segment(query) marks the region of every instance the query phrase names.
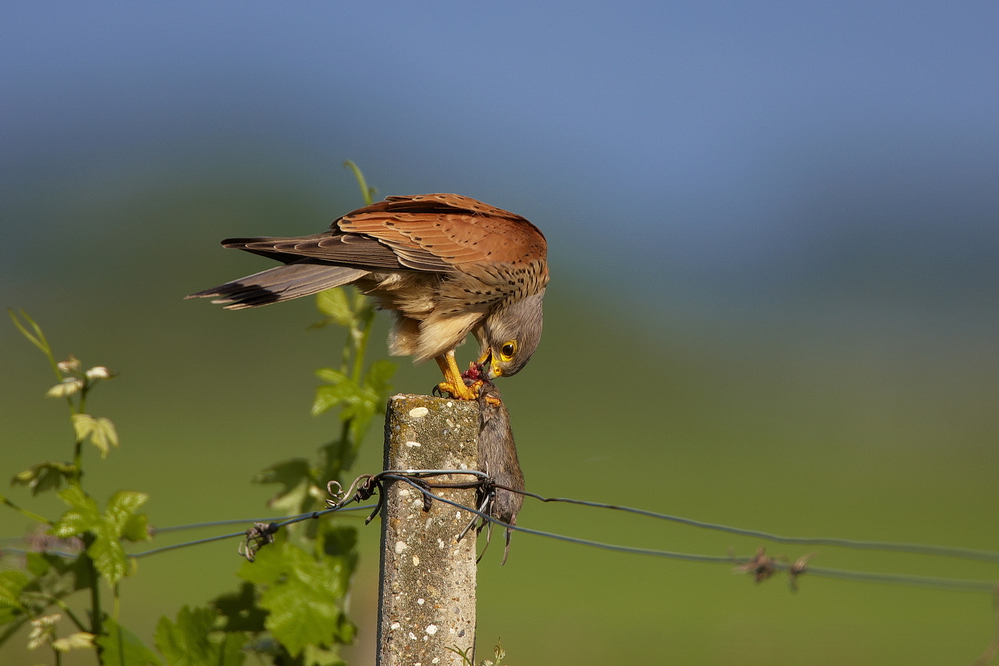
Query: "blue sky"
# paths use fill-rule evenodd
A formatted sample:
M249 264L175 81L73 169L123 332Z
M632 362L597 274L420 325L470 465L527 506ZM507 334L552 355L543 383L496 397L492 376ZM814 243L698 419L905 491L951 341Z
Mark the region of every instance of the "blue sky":
M778 262L790 275L836 248L877 253L882 245L921 257L943 247L976 253L997 240L999 202L999 6L994 3L582 2L426 3L399 2L205 3L20 3L0 7L0 179L13 189L33 178L88 179L96 173L125 174L170 161L268 161L321 189L345 177L338 164L346 157L358 161L383 194L452 190L529 215L549 234L556 260L615 275L658 276L679 285L732 280Z

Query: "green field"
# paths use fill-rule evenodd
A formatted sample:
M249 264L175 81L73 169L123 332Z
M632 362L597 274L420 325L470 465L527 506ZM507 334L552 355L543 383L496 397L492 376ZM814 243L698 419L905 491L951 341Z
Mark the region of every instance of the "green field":
M598 277L554 249L544 341L528 369L499 384L509 406L529 491L609 502L782 534L916 542L998 550L999 333L975 311L892 309L830 301L763 310L749 323L729 316L694 316L606 286L587 292ZM50 204L63 242L50 254L40 238L4 270L3 306L24 307L44 328L56 350L122 373L92 397L93 412L114 419L123 443L106 461L88 460L88 487L101 498L119 487L149 492L149 519L157 526L271 515L264 503L271 489L248 483L254 473L280 459L309 455L337 429L335 416L310 417L314 368L333 363L340 345L339 332L306 330L318 317L311 299L248 312L229 313L182 295L266 266L265 260L217 248L223 235L315 231L357 201L319 201L296 191L238 182L227 187L146 189L126 200L94 192ZM503 568L495 543L479 570L479 657L501 638L511 664L969 664L986 648L995 629L991 597L803 577L795 594L780 575L760 585L723 567L594 550L519 533ZM8 323L0 322L0 472L9 477L39 460L69 457L71 434L62 404L42 397L52 380L43 358ZM239 560L234 540L142 559L137 576L124 580L122 622L147 639L157 618L234 588ZM760 542L594 509L528 502L518 521L523 526L619 544L715 555L752 555ZM792 559L815 550L814 565L943 577L998 578L996 566L926 557L767 546ZM363 559L351 599L352 616L362 629L350 663L371 664L374 636L378 525L362 528ZM413 368L405 358L394 385L399 392L426 393L438 378L434 365ZM16 666L51 662L50 654L26 652L22 635L0 649L0 663ZM53 517L63 509L50 495L33 501L20 487L10 497ZM357 473L379 469L381 444L372 434L356 468ZM29 522L10 511L0 513L0 537L22 535ZM371 349L383 355L384 319ZM63 663L93 663L90 655Z

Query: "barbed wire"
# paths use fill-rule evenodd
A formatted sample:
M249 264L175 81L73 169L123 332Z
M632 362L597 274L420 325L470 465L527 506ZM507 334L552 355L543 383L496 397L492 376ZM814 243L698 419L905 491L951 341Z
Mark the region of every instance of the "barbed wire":
M235 524L273 524L278 528L298 522L316 518L327 513L364 511L374 506L358 506L308 512L292 516L258 519L232 519L152 528L153 535L172 532ZM127 557L138 558L191 546L245 536L248 531L244 530L238 532L182 542L135 553L126 553ZM78 554L63 551L48 549L38 550L6 546L2 546L0 552L23 555L32 552L43 552L71 559ZM24 537L2 537L0 542L18 543L25 541Z
M495 487L539 500L548 503L565 503L621 511L694 527L742 536L757 538L776 543L810 546L826 546L850 549L916 554L999 563L999 552L973 549L914 543L858 540L838 538L784 536L757 530L735 527L620 505L592 501L558 497L546 497L541 495L496 484Z
M242 524L262 522L266 523L278 521L288 518L288 516L280 516L269 518L233 519L195 523L163 527L153 527L152 531L154 535L173 532L237 524Z
M976 580L879 573L809 566L800 559L794 564L763 556L762 549L753 557L729 557L695 554L611 544L538 530L505 523L475 509L434 494L422 484L414 483L406 476L391 474L384 477L405 482L417 489L430 499L442 502L478 516L501 527L556 540L617 552L653 556L685 561L720 564L736 564L743 572L756 574L757 580L765 579L773 571L781 571L798 576L806 573L816 576L856 582L871 582L965 592L997 593L997 580ZM747 565L755 565L760 568L747 568ZM496 484L497 488L509 489ZM534 494L524 492L528 497Z
M327 500L327 508L286 517L256 520L223 520L156 528L153 533L164 533L234 524L253 524L248 530L199 539L128 554L135 559L202 544L242 537L239 553L252 561L255 552L271 541L280 528L333 513L372 510L365 523L373 519L382 508L385 496L383 481L402 481L421 492L427 509L436 500L503 528L548 539L615 552L701 563L735 565L736 572L751 574L760 582L777 572L787 573L793 588L802 574L831 579L979 593L997 593L997 581L896 574L810 566L809 555L792 562L769 556L760 548L754 556L708 555L608 543L505 523L484 512L435 494L432 490L440 488L475 488L486 484L492 488L520 494L545 503L561 503L619 511L693 527L784 544L831 547L925 555L999 563L999 552L924 544L858 540L823 537L795 537L713 523L621 505L572 498L550 497L493 483L485 473L476 470L400 469L358 476L345 492L339 482L331 481L326 488L333 499ZM429 483L426 479L445 476L466 475L475 480L461 482ZM21 554L38 551L4 546L0 551ZM51 550L43 551L72 559L77 554ZM377 493L376 504L359 504ZM7 543L15 538L2 538Z
M281 516L266 518L242 519L231 519L215 521L185 524L163 527L153 527L154 536L156 534L228 525L232 524L265 523L278 522L288 520L296 520L294 521L306 520L312 517L317 512L313 511L289 516ZM365 507L349 507L341 510L345 512L362 511Z
M240 524L253 523L259 532L265 530L261 526L266 526L266 531L274 533L281 528L301 521L316 519L325 514L336 512L347 512L363 510L371 507L361 506L357 507L342 507L335 509L328 509L304 513L289 517L268 520L252 521L244 521ZM129 553L128 557L136 559L168 551L195 545L239 537L246 537L248 530L165 546L136 553ZM198 528L211 523L198 523L194 524L177 526L168 529L177 530ZM216 521L216 524L230 524L235 521ZM163 531L162 528L155 531Z

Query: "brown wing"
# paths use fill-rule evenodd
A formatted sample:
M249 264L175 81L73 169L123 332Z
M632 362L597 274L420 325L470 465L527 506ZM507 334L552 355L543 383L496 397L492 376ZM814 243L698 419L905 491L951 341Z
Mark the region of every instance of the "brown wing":
M231 238L223 241L224 247L240 249L288 263L304 257L333 264L368 270L414 270L436 272L451 272L468 263L520 263L545 260L547 248L543 234L523 217L464 196L452 194L429 194L412 196L392 196L383 201L352 212L336 220L327 232L299 237L271 237Z
M233 238L222 240L222 246L232 249L240 249L286 263L296 262L304 258L328 262L336 265L367 270L399 270L405 268L391 248L373 238L352 234L345 234L337 230L300 237L267 237Z
M534 261L545 262L547 247L544 236L536 227L523 217L464 196L452 194L428 194L411 196L392 196L383 201L350 213L335 221L333 227L349 234L358 234L376 239L391 248L404 266L424 270L423 266L438 266L437 270L461 269L463 263L526 263Z

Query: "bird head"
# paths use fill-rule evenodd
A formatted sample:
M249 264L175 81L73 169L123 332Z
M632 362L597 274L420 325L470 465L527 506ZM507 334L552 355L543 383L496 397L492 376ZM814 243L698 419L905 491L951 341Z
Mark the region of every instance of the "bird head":
M490 379L500 376L512 376L521 370L528 362L539 344L542 332L543 318L542 302L544 295L543 289L540 293L526 297L511 304L497 309L488 315L481 326L474 332L480 346L480 356L477 362L483 375Z

